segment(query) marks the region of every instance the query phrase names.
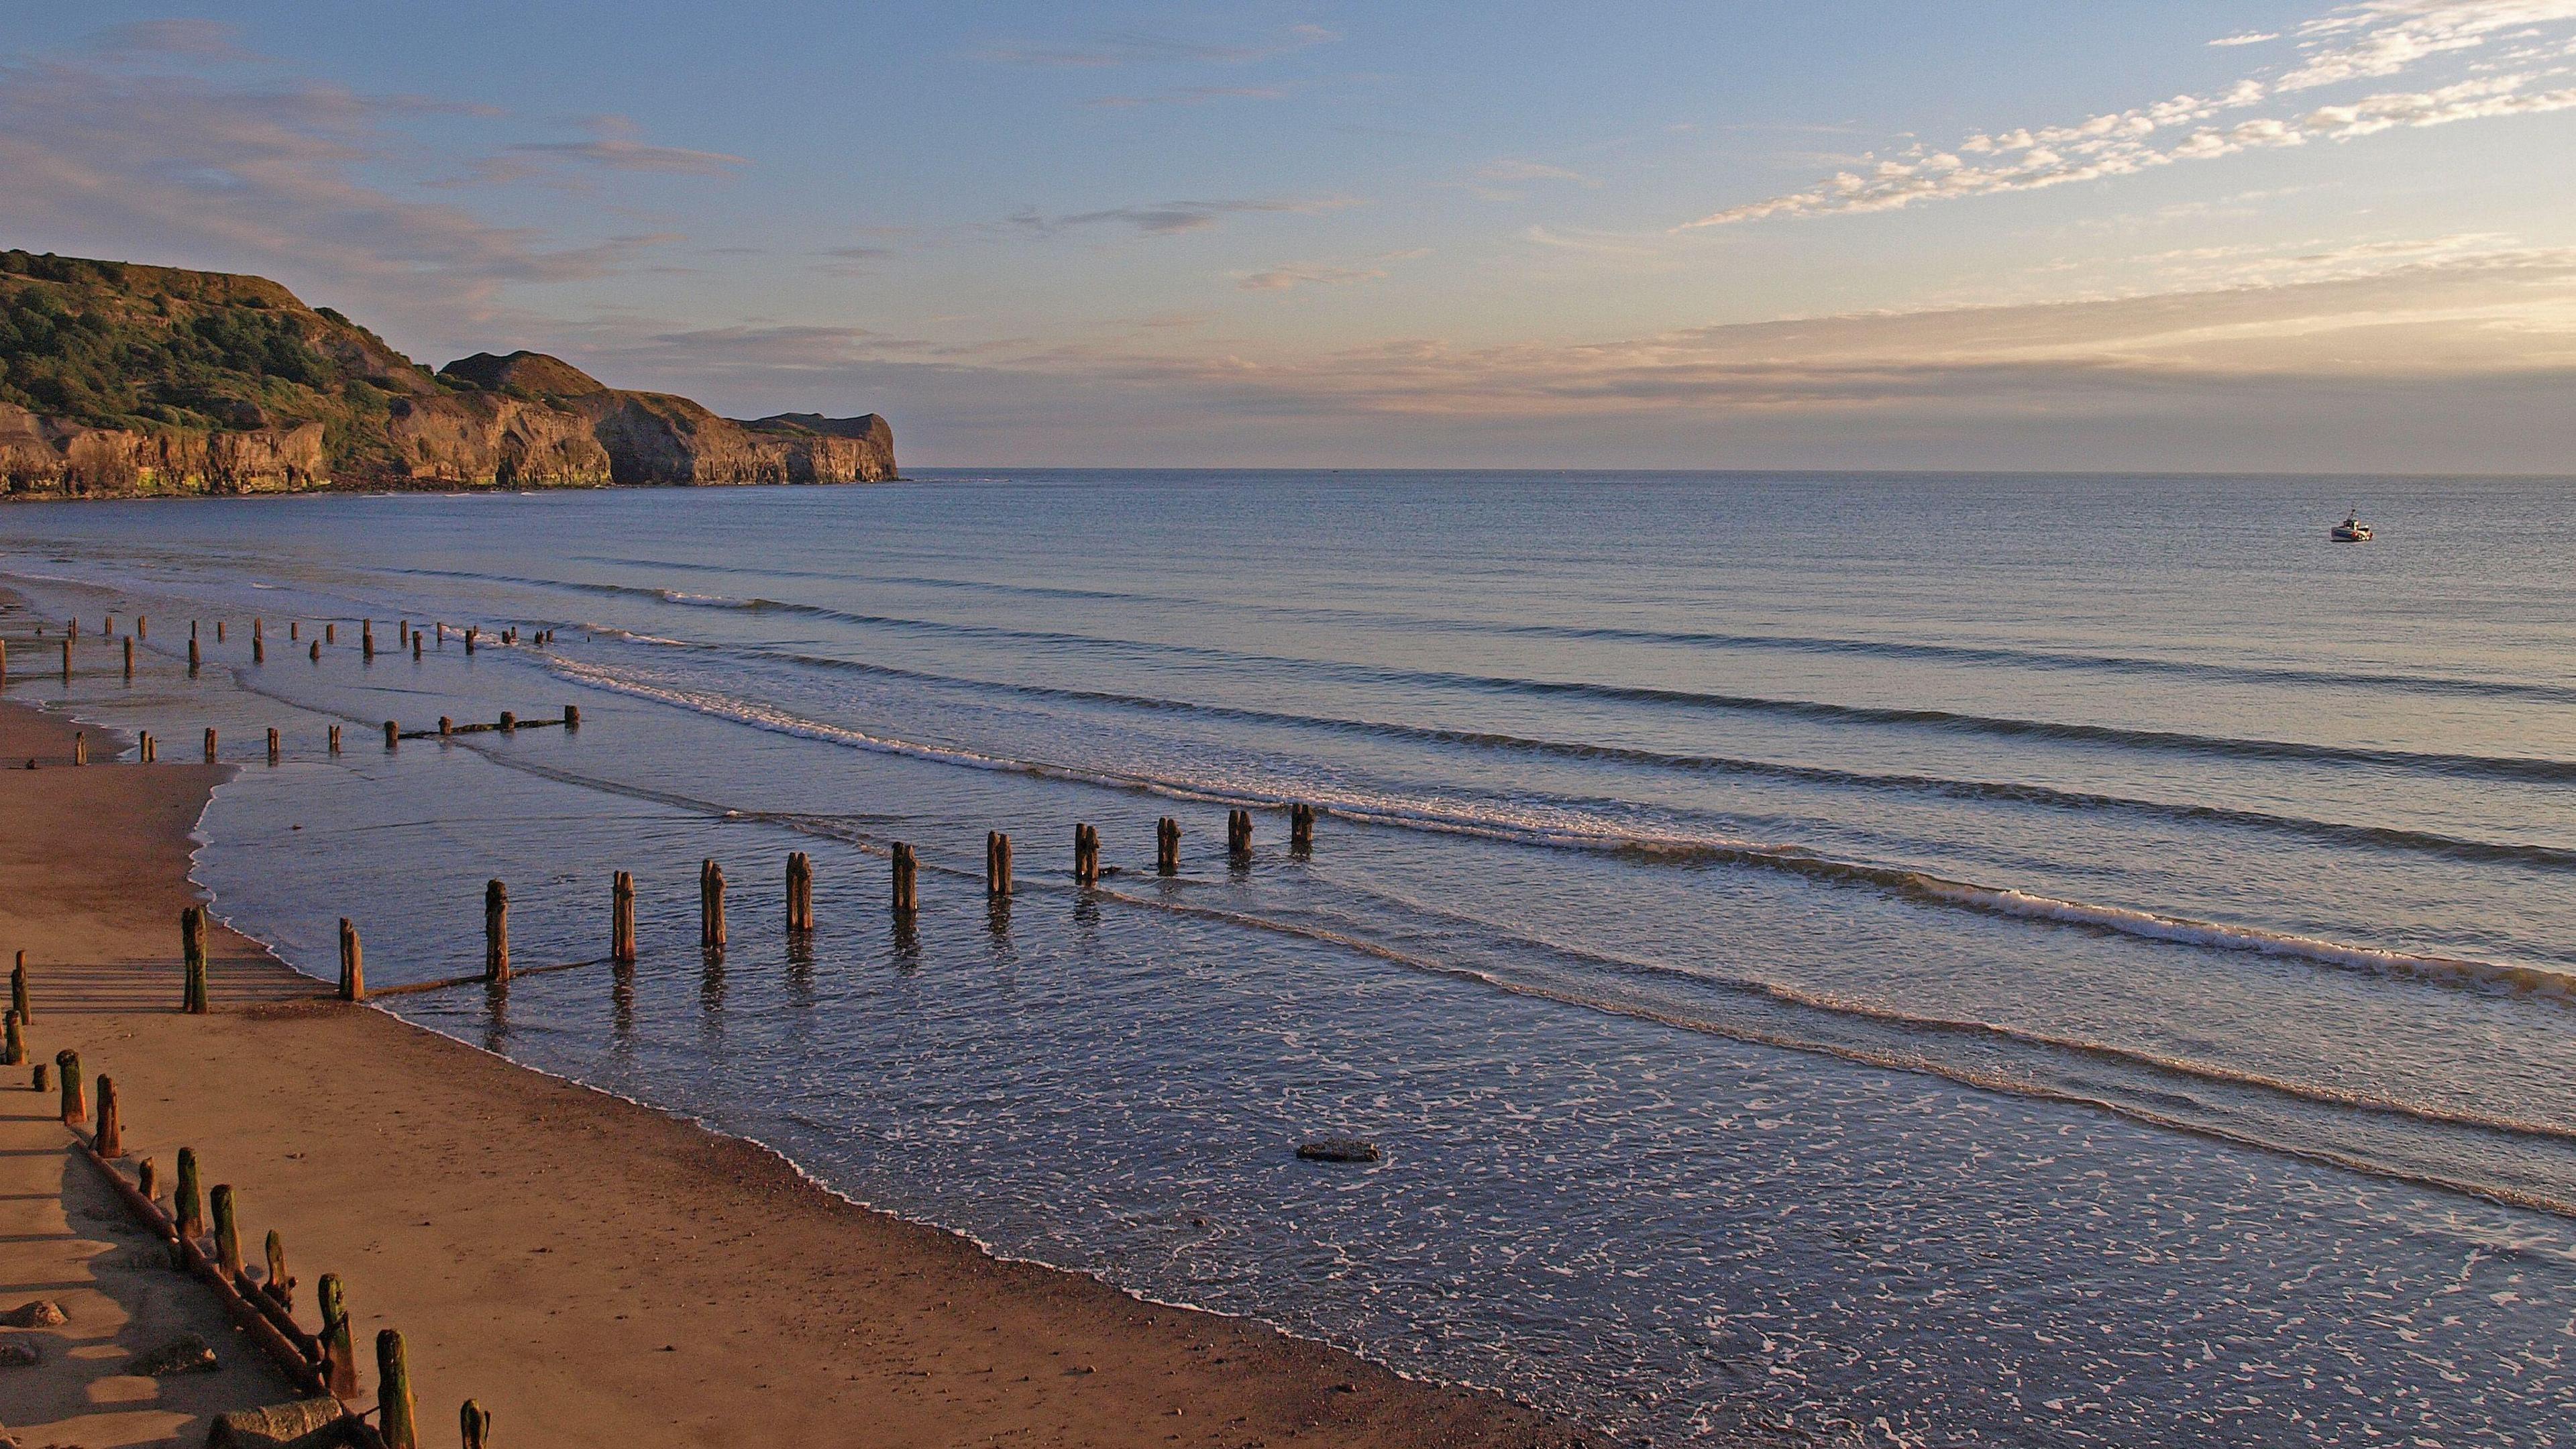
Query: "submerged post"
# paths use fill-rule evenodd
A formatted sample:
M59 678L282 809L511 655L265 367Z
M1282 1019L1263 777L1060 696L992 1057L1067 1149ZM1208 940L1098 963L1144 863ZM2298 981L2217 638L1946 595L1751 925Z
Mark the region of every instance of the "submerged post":
M210 727L204 731L204 758L206 763L213 764L217 759L217 750L218 734L216 728Z
M218 620L215 624L215 636L216 642L224 642L226 638L226 621Z
M362 620L362 659L371 662L375 655L375 641L371 619Z
M408 1377L403 1336L394 1329L380 1330L377 1339L377 1357L379 1370L377 1431L386 1449L417 1449L416 1405Z
M614 873L612 891L611 960L619 964L631 964L636 960L635 893L631 872L620 870Z
M1312 804L1300 802L1291 805L1291 850L1297 852L1310 851L1312 846L1315 813Z
M328 732L328 754L335 756L341 754L342 736L342 727L336 724L329 727Z
M207 963L205 940L205 907L200 904L184 908L181 917L183 956L183 1014L206 1014L208 1010Z
M64 683L69 684L73 675L73 638L67 635L62 644L61 653L61 673Z
M1074 839L1074 876L1077 884L1083 886L1096 885L1099 877L1098 836L1096 828L1088 824L1076 824Z
M383 722L383 734L384 746L387 751L392 751L398 748L399 731L396 721L389 719Z
M987 850L987 897L1008 897L1011 893L1011 847L1008 834L988 831Z
M1177 875L1179 867L1179 846L1181 831L1177 820L1164 816L1157 822L1157 873L1166 876Z
M701 945L705 950L722 951L726 944L726 931L724 914L724 878L720 867L713 858L703 860L701 875Z
M793 932L805 932L813 930L813 874L807 852L797 851L789 854L786 872L786 897L787 929Z
M93 1149L99 1157L106 1159L122 1157L121 1123L115 1086L112 1077L102 1072L97 1079L98 1117L93 1139Z
M269 727L266 734L268 764L275 766L281 761L281 733L276 727Z
M1239 861L1251 853L1252 823L1249 809L1229 809L1228 818L1228 855Z
M485 925L487 942L485 980L492 983L505 983L511 975L508 935L508 894L505 884L496 878L487 882L485 902Z
M320 658L322 644L319 640L310 642L308 656L311 662L318 663Z
M336 645L336 623L326 623L325 628L324 641Z
M563 722L566 729L570 731L579 729L581 722L580 707L575 704L567 704L564 708Z
M339 996L342 1001L356 1002L365 1000L362 945L359 933L350 918L341 918L339 924L340 962Z
M201 660L200 656L199 641L193 635L188 643L188 666L191 677L195 677L200 667Z
M918 910L917 858L912 845L899 842L892 845L892 909L898 916L909 917Z
M517 724L515 712L506 710L501 712L498 722L498 728L505 733L514 732Z
M410 647L413 658L418 661L422 656L423 649L421 637L418 631L413 631L410 635Z

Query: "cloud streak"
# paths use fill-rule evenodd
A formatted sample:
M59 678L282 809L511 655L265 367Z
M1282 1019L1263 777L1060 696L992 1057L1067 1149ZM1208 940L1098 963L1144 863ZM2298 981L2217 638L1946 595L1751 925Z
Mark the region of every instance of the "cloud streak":
M2423 90L2386 92L2231 121L2221 119L2329 85L2396 74L2434 56L2476 49L2501 33L2576 19L2576 0L2370 0L2329 13L2300 28L2301 59L2278 77L2253 76L2214 96L2181 95L2151 105L2097 115L2078 124L1973 135L1947 151L1918 148L1864 170L1842 170L1813 187L1723 209L1673 228L1682 231L1764 220L1896 210L1926 202L2015 193L2130 175L2179 163L2324 141L2344 142L2385 131L2576 109L2576 77L2562 59L2479 75ZM2271 36L2236 36L2217 44L2250 44Z
M1278 57L1341 40L1340 34L1320 26L1302 23L1288 28L1267 41L1247 44L1227 44L1190 41L1133 32L1107 36L1085 44L1005 43L976 52L978 58L992 63L1053 69L1095 69L1137 64L1203 63L1244 64Z
M1314 214L1344 209L1358 204L1354 199L1336 197L1315 199L1268 199L1184 200L1113 208L1050 217L1030 207L1012 215L1004 225L1025 235L1048 238L1091 228L1127 229L1138 235L1167 236L1210 229L1231 215L1266 213Z

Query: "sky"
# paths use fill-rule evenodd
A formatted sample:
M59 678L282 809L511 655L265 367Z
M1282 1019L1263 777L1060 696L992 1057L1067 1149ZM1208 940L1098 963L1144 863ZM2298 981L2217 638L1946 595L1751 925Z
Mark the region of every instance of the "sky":
M0 1L0 246L269 275L428 363L522 347L558 354L614 385L683 392L730 414L883 412L907 466L1886 468L2576 473L2576 0L2116 0L2062 4L1849 0L1553 3L867 4L233 3L207 9Z

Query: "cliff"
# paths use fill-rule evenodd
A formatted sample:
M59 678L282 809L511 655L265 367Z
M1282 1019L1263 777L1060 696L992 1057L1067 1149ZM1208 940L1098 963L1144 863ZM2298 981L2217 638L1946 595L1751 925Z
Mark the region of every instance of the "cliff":
M863 482L897 477L891 431L882 418L783 414L748 422L724 419L684 397L610 388L560 360L534 353L475 354L433 374L333 310L309 308L283 287L261 278L0 251L0 491L13 498L269 492L342 489Z

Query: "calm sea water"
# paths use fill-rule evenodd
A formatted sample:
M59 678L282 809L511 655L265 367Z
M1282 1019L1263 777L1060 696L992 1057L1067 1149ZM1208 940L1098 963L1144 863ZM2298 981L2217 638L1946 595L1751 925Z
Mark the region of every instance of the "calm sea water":
M63 505L0 512L0 564L45 617L85 616L76 713L160 735L179 759L210 723L247 770L217 796L198 870L226 918L329 977L339 916L358 921L379 984L476 969L485 878L508 880L522 965L603 956L611 870L637 873L644 958L393 1002L437 1030L767 1142L850 1195L1162 1298L1258 1316L1418 1372L1496 1386L1640 1440L1742 1435L1877 1444L2568 1444L2576 1433L2576 574L2567 480L1053 473L945 474L891 487ZM573 701L585 727L379 746L375 722L554 714ZM552 647L393 649L403 619L558 631ZM732 880L731 948L697 950L695 871L713 856ZM129 686L91 637L107 609L151 615L144 669ZM792 849L815 857L820 930L782 931L780 873ZM883 909L891 842L922 852L924 909L906 932ZM1020 894L989 909L979 879L985 830L1013 834ZM1327 1133L1380 1141L1373 1168L1298 1163L1296 1142ZM1112 874L1093 892L1069 881L1073 825L1099 825ZM1154 819L1185 827L1181 875L1152 873ZM282 639L289 618L341 627L318 664ZM2324 528L2357 498L2379 541L2331 546ZM1286 850L1289 800L1322 808L1310 858ZM1223 854L1231 806L1254 808L1252 857ZM10 696L66 697L22 651ZM190 617L206 619L202 675L180 668Z

